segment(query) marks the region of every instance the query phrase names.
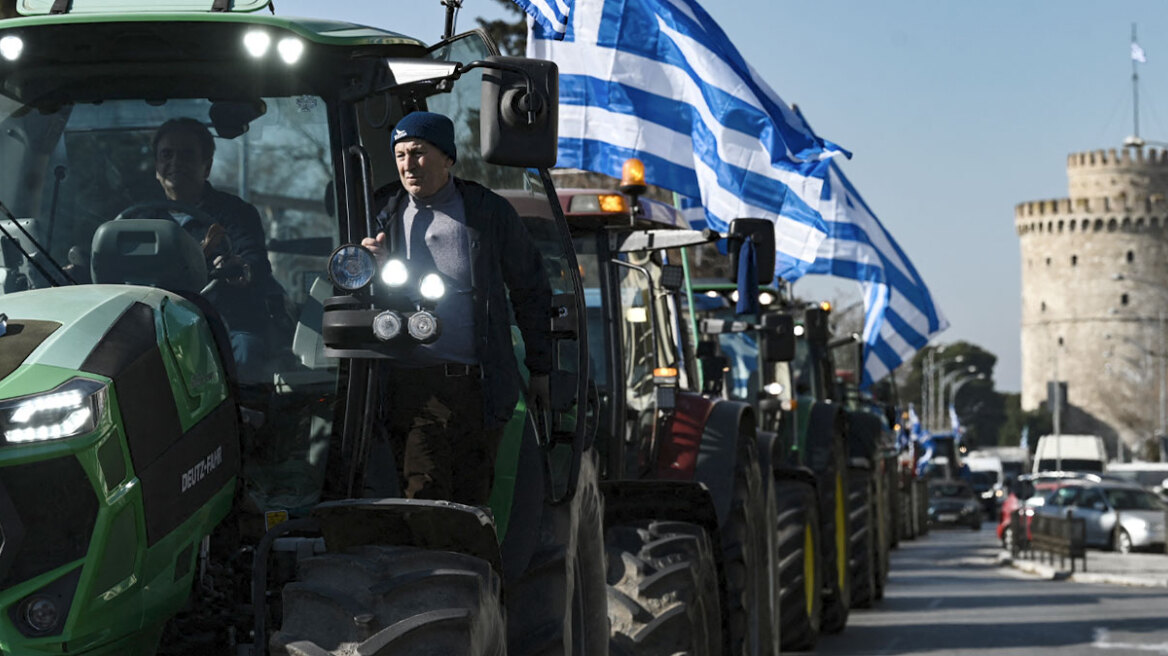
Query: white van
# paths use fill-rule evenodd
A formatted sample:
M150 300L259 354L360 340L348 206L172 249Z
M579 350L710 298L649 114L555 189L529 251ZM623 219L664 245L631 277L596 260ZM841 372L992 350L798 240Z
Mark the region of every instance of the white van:
M1103 438L1095 435L1046 435L1039 439L1033 461L1033 473L1058 470L1067 471L1094 472L1099 473L1104 472L1107 456Z

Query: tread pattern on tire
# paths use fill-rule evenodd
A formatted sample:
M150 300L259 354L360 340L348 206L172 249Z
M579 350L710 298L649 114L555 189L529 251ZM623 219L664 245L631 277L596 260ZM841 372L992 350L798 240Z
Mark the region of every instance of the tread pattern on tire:
M605 531L608 566L608 606L612 654L626 656L671 656L679 652L694 656L714 656L722 653L723 643L722 622L717 567L710 535L698 525L685 522L645 520L609 527Z
M818 557L822 549L820 544L818 503L814 487L799 481L777 481L778 503L778 540L781 625L782 651L806 651L814 648L818 638L822 613L822 584L819 579L822 569ZM809 558L816 578L812 583L812 599L808 600L805 570ZM810 530L812 549L810 554L806 553L807 535Z
M478 656L503 656L506 650L502 619L500 578L486 561L464 554L402 546L364 546L338 553L328 553L300 560L296 580L283 588L283 626L270 638L271 653L279 656L436 656L455 655Z
M850 563L852 584L851 600L853 608L867 608L871 606L875 598L876 555L871 492L871 471L866 469L850 469L849 474L848 508L851 527L850 540L851 552Z
M823 547L821 557L824 587L823 616L821 622L821 633L834 634L843 631L846 626L851 606L851 593L850 548L847 506L847 492L848 488L845 444L846 420L841 413L836 413L832 426L819 429L831 431L830 444L814 446L831 452L819 459L826 463L825 469L817 471L821 526L821 543ZM837 544L837 531L844 533L842 541L844 553L840 553ZM812 439L820 439L816 432L812 431ZM842 519L843 526L839 526L838 514Z
M513 581L509 581L506 598L509 656L590 656L603 653L608 644L603 533L603 503L597 485L593 454L583 455L577 491L571 503L560 505L545 504L540 526L532 529L540 531L540 543L527 569Z

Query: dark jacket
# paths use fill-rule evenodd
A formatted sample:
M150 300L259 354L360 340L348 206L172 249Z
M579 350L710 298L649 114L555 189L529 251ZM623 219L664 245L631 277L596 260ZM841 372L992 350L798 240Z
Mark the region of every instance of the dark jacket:
M512 318L508 310L508 297L525 344L525 365L532 374L549 374L552 367L550 328L551 291L539 252L514 208L502 197L477 183L456 178L454 182L464 203L471 258L471 278L475 311L476 353L483 370L484 422L487 426L496 426L509 420L519 396L520 380L511 339ZM397 211L409 196L403 188L397 187L388 203L378 216L379 229L389 235L397 234Z
M232 252L251 266L251 281L243 286L221 285L211 300L226 321L231 330L265 334L272 312L272 304L278 305L282 292L272 276L261 218L256 208L237 196L215 189L206 182L203 195L196 207L204 211L224 228L231 242Z

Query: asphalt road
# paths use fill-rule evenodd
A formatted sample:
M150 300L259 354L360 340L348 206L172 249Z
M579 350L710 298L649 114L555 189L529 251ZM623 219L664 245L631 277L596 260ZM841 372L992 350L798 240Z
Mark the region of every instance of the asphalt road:
M870 609L853 610L846 630L838 635L821 637L816 654L948 654L1032 656L1045 654L1118 656L1122 654L1168 654L1168 588L1142 588L1043 580L997 565L998 548L992 524L986 523L981 531L936 529L923 538L902 543L892 556L892 568L885 599Z

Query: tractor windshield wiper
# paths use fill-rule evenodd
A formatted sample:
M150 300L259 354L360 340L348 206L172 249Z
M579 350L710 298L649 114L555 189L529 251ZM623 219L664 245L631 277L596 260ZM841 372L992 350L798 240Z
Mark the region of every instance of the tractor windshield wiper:
M10 211L4 203L0 201L0 210L3 214L15 227L34 247L39 255L43 255L64 278L71 284L76 285L77 281L52 257L48 250L37 241ZM0 232L3 236L11 241L25 259L54 287L62 285L58 277L49 273L39 260L26 250L23 243L13 235L5 225L3 220L0 220Z

